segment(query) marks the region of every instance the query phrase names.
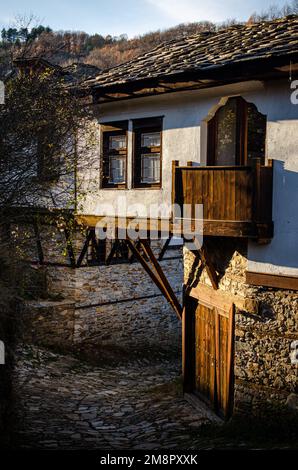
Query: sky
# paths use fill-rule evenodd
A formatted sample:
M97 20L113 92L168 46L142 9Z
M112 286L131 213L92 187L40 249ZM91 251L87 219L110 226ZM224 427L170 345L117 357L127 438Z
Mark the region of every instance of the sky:
M63 30L84 31L91 34L98 32L103 35L111 34L116 36L125 33L130 37L159 29L164 29L185 22L207 20L218 22L231 18L235 18L239 20L247 20L253 12L268 8L273 3L279 6L284 4L285 0L186 0L52 0L48 1L34 0L11 0L6 2L2 0L0 10L0 28L11 26L15 23L16 16L24 16L28 17L32 14L39 19L38 23L49 26L54 30Z

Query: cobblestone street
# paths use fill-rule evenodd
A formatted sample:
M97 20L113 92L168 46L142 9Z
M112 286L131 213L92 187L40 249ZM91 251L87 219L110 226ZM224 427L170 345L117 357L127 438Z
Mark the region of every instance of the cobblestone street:
M72 449L165 449L178 448L182 449L208 448L208 442L204 444L200 441L200 428L202 424L212 422L213 416L203 405L201 412L196 410L182 398L181 392L179 362L174 360L157 359L152 362L144 358L136 361L118 365L92 366L71 356L55 354L46 350L31 347L20 350L15 372L15 390L17 406L15 428L15 446L23 448Z

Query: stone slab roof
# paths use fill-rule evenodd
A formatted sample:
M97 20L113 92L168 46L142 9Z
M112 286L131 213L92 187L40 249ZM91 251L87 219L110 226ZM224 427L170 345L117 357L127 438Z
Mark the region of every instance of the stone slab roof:
M1 74L1 67L0 70L0 80L2 76L4 80L8 80L16 76L19 69L29 67L33 67L38 70L50 69L56 71L59 75L63 76L65 81L67 85L73 86L78 85L82 82L88 80L93 79L99 74L101 70L97 67L93 65L82 63L74 63L70 65L62 67L47 60L41 57L24 57L22 58L16 58L13 62L13 66L4 71L5 73Z
M73 63L73 64L63 67L63 71L68 79L69 82L78 83L79 83L86 80L94 78L99 74L101 70L97 67L93 65L82 63Z
M104 88L108 86L124 85L146 79L170 76L185 72L206 71L231 64L243 63L258 59L266 59L298 53L298 15L293 15L270 21L234 26L214 32L205 32L169 41L158 46L152 50L134 59L103 72L94 78L85 82L87 86Z

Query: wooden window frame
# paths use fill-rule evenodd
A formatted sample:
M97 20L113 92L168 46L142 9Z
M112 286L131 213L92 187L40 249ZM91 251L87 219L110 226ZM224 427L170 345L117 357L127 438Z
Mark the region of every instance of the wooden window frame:
M127 189L127 178L128 174L127 169L128 157L127 159L128 151L128 120L124 121L121 121L101 124L101 156L102 154L100 169L100 185L101 189ZM108 176L104 166L109 165L109 150L106 151L106 140L109 140L109 137L114 135L125 135L126 139L126 148L123 152L124 157L125 161L125 181L122 183L111 183L107 182ZM119 156L123 154L119 152Z
M162 186L162 144L163 122L163 117L161 116L149 118L137 119L133 119L133 148L132 169L133 173L132 178L132 185L134 189L140 189L144 188L151 189L160 189ZM156 147L147 147L147 153L160 153L160 175L159 182L151 183L141 182L141 159L142 149L146 148L141 146L139 142L141 138L141 134L145 132L160 132L160 146Z
M248 159L248 108L251 103L247 102L244 98L239 96L235 97L230 97L223 106L218 109L213 117L208 122L207 149L207 166L216 166L215 156L216 154L217 139L218 119L218 111L227 104L229 100L236 99L236 145L235 166L246 166L249 164Z

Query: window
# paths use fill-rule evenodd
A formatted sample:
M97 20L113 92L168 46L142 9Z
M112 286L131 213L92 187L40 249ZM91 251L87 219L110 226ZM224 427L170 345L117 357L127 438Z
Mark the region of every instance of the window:
M162 118L151 118L149 119L144 119L134 120L133 124L134 134L134 144L133 181L134 187L161 187L161 142L162 122Z
M103 188L126 188L127 146L127 134L128 122L122 122L102 125L103 147L102 185Z
M247 165L251 165L253 158L261 158L263 164L265 159L266 120L266 116L260 113L254 104L248 103L241 97L229 98L227 103L219 109L214 116L208 123L208 150L207 161L208 165L222 166Z
M110 155L109 162L109 182L112 184L121 184L125 183L125 159L123 156L117 155Z
M159 183L160 181L160 153L151 153L149 154L142 154L141 157L141 183Z

